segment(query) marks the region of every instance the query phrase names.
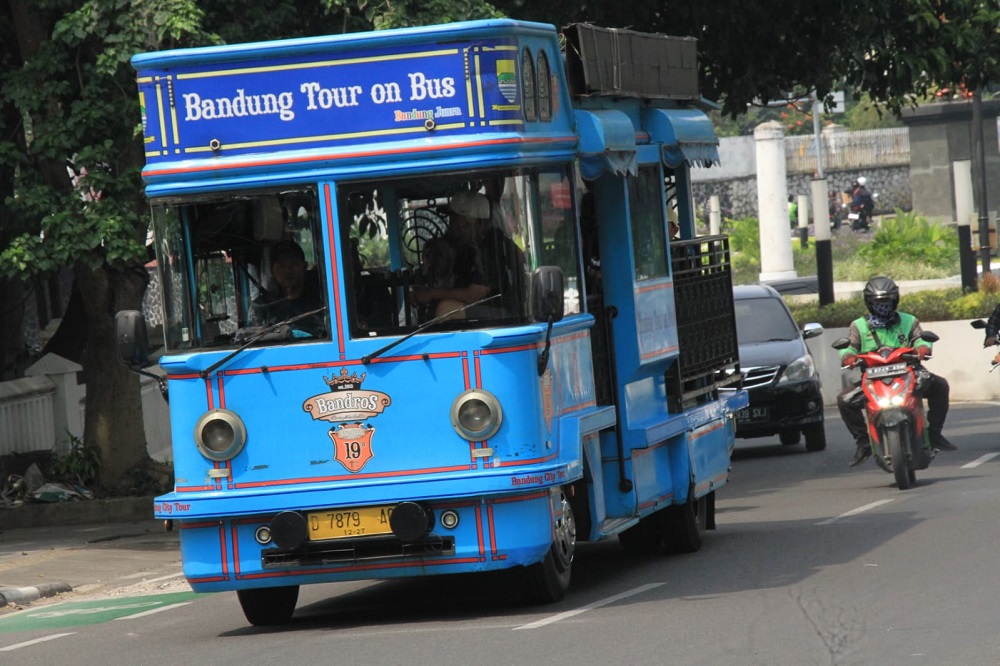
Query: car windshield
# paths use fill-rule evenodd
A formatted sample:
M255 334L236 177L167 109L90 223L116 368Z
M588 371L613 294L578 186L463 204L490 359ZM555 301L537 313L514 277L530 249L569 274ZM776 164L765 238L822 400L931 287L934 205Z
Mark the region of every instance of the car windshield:
M738 340L740 344L757 344L772 341L788 341L797 339L800 334L798 329L783 302L776 298L750 298L735 300L734 305Z

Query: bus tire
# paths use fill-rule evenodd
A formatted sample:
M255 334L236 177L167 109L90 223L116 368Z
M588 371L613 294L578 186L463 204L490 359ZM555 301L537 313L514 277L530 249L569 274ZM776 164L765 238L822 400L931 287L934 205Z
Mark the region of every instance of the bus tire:
M255 626L265 626L285 624L291 619L296 605L299 592L299 586L284 586L282 587L254 588L237 591L238 599L245 616L249 623Z
M569 587L576 542L576 528L573 510L564 491L562 499L561 515L556 519L554 527L554 540L542 561L527 568L526 593L532 603L539 604L554 603L563 600Z
M666 540L668 551L675 553L691 553L700 550L707 527L709 501L707 495L699 498L690 497L685 504L672 506L665 508L666 530Z

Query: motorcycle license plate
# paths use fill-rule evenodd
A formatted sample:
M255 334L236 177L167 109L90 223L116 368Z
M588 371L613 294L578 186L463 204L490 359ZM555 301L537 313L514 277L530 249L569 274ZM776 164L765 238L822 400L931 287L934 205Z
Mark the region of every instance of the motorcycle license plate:
M310 541L390 534L389 518L393 510L393 506L372 506L328 510L309 513L307 517L308 527L308 537Z
M907 363L896 363L887 365L869 368L866 372L866 376L873 379L876 378L889 377L904 374L907 370Z
M736 414L736 418L737 424L745 424L756 423L769 420L769 408L765 406L751 406L740 409Z
M860 216L856 213L849 213L847 217L848 217L849 220L858 220Z

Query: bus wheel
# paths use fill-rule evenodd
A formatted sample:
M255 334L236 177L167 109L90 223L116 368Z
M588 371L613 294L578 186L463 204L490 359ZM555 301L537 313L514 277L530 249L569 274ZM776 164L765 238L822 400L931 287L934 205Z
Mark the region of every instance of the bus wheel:
M702 545L707 525L708 509L708 495L696 499L689 496L689 500L685 504L667 507L664 511L666 525L665 533L668 550L675 553L689 553L698 551Z
M555 522L554 529L554 540L543 561L530 566L527 571L527 595L532 602L538 604L558 602L564 598L569 587L576 542L576 529L574 513L564 491L561 497L561 511Z
M288 622L292 616L296 605L299 592L299 586L287 586L283 587L255 588L236 591L241 606L247 620L254 626L263 626L283 624Z

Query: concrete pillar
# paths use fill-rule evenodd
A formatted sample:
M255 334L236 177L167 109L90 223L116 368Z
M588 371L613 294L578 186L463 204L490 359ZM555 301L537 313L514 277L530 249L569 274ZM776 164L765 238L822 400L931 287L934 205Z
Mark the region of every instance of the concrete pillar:
M761 271L758 278L762 282L792 279L797 277L794 267L789 227L787 203L788 199L784 131L781 123L770 121L757 126L754 131L756 147L758 204L758 215L760 234Z
M70 449L70 436L83 440L84 431L80 405L86 389L78 385L76 377L82 366L55 354L49 353L24 371L26 376L45 376L55 385L56 390L53 402L53 422L56 440L52 452L58 455L68 453Z
M719 235L721 232L721 204L718 195L713 195L710 197L709 226L709 231L710 235Z
M969 226L975 219L973 184L971 170L971 160L958 160L952 162L952 168L955 198L955 221L960 226Z
M833 277L831 237L827 180L823 178L818 178L811 181L811 188L812 208L814 223L815 248L817 261L817 282L820 306L832 304L835 297Z
M971 168L971 160L952 161L952 171L955 199L955 218L957 225L960 255L960 268L964 292L971 292L976 290L978 286L978 279L976 259L972 246L972 226L976 218L974 200L974 192Z
M808 246L808 242L809 206L809 195L797 195L797 224L800 237L801 247L805 250Z

